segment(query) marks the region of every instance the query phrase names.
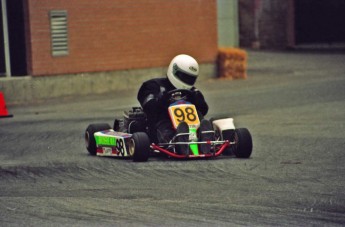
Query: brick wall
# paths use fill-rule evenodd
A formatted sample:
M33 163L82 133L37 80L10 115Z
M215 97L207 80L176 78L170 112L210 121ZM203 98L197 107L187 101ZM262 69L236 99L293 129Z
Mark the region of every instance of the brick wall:
M287 48L287 19L288 5L288 1L265 0L263 1L261 17L259 23L260 39L260 43L262 48L268 48L272 49Z
M243 47L251 47L252 43L255 39L254 34L254 0L239 0L239 20L240 46Z
M185 53L194 56L200 63L213 62L217 54L217 13L215 0L176 0L172 1L160 0L137 0L133 1L123 0L27 0L28 20L27 32L28 62L29 75L38 75L66 74L87 72L110 71L124 69L144 68L166 66L175 55ZM68 16L69 56L51 57L49 10L67 10Z
M260 45L260 48L267 49L282 49L287 47L288 43L287 36L288 38L287 30L288 22L288 7L289 1L267 0L239 0L240 33L240 45L243 47L252 47L254 41L259 41ZM255 13L259 14L257 18L258 22L257 25L258 33L258 40L256 40L255 31Z

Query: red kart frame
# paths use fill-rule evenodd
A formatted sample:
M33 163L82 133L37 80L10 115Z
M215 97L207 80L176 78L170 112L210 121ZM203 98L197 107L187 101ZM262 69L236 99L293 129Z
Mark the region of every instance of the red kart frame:
M177 154L173 152L167 150L158 145L154 144L155 143L151 144L151 149L160 151L161 152L166 154L171 157L179 159L194 158L205 158L216 157L222 154L225 149L232 144L227 139L221 146L217 152L205 154L193 155L190 154L188 155ZM208 141L205 143L212 144L212 142L210 141ZM201 144L199 143L201 142L197 143L195 144Z

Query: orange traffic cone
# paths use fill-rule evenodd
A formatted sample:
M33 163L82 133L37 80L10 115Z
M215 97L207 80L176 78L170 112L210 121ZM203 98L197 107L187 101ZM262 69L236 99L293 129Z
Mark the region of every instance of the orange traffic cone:
M2 92L0 92L0 118L13 117L13 115L9 114L7 110L5 101L4 96Z

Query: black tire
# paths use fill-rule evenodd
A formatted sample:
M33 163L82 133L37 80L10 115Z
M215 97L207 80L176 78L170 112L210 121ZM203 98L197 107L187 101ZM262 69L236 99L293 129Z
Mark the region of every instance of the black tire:
M137 132L133 134L132 137L129 142L129 153L132 158L134 162L145 162L148 160L150 152L150 140L148 136L145 132Z
M114 131L120 131L120 120L119 119L115 119L114 122L113 127Z
M235 129L235 135L236 149L234 149L235 156L239 158L249 158L252 152L253 144L251 135L248 129L244 128L237 128L239 129Z
M110 125L106 123L100 123L98 124L90 124L87 128L85 132L85 139L86 147L90 155L96 155L97 150L96 146L96 142L94 137L94 133L106 130L111 129Z

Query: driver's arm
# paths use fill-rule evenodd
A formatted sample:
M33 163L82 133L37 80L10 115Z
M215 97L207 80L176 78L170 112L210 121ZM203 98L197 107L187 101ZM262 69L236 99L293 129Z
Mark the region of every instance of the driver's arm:
M156 112L155 110L159 104L158 103L157 98L160 91L159 86L159 85L151 81L147 81L146 83L145 81L139 90L137 97L137 98L141 105L143 109L146 113L152 113Z
M205 100L203 95L199 90L194 87L190 90L192 90L194 94L194 102L193 102L197 109L204 117L208 112L208 106Z

